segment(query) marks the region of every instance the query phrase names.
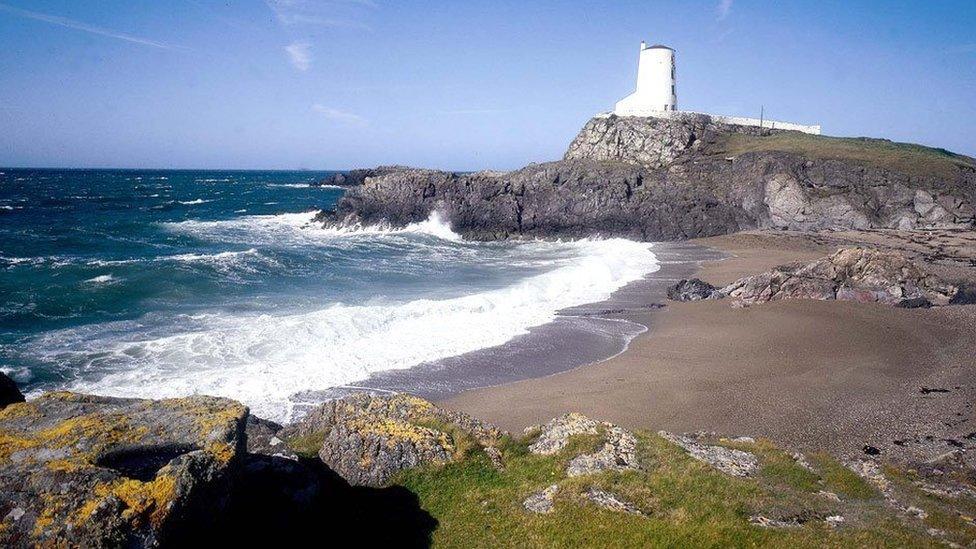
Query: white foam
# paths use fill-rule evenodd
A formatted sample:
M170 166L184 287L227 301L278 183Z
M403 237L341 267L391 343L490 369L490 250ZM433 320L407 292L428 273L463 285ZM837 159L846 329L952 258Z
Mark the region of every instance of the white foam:
M408 368L414 365L504 343L533 327L552 321L559 309L606 299L613 291L658 268L649 244L617 239L563 243L537 242L518 245L537 255L550 252L555 258L552 269L502 288L448 299L423 299L393 303L358 305L334 304L315 310L278 315L213 312L186 318L179 333L139 332L128 326L93 326L50 333L37 342L34 352L48 360L88 360L86 367L109 372L101 379L73 382L70 389L113 395L160 397L199 393L225 396L241 400L262 416L288 422L292 415L290 396L303 391L324 389L360 380L377 371ZM289 214L285 216L251 216L248 226L267 224L290 226L308 222L313 214ZM455 238L453 233L444 233L444 221L433 218L410 229ZM227 222L204 222L211 231Z
M254 248L241 251L230 251L211 254L198 254L190 253L165 256L156 259L160 260L171 260L187 262L218 262L232 260L244 256L256 256L259 252Z
M103 275L100 275L84 281L85 283L94 284L109 284L119 282L119 279L115 277L111 274L107 274Z
M31 381L33 374L27 367L0 367L0 371L18 383L25 383Z
M213 200L206 200L198 198L198 199L187 201L179 201L178 200L179 204L186 205L197 205L206 203L213 202Z

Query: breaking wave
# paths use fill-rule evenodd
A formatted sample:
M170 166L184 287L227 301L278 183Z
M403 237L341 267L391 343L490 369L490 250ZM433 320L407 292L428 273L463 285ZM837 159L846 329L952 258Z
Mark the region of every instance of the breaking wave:
M505 257L533 263L538 274L517 278L493 288L474 291L459 287L453 297L355 303L333 302L275 314L212 310L156 324L142 319L95 324L44 333L31 343L31 351L44 361L77 363L88 374L69 383L69 389L94 393L158 398L196 393L220 395L242 400L260 416L287 422L294 414L292 395L357 382L378 371L400 369L501 344L555 318L558 310L605 299L614 291L658 268L649 244L617 239L566 242L480 243L464 242L438 214L403 228L363 227L328 230L313 222L316 211L293 214L243 216L223 221L182 221L165 225L166 230L207 240L248 243L256 248L215 254L181 254L167 259L190 262L228 261L259 255L263 245L293 247L360 240L375 248L392 245L411 245L431 261L444 261L443 249L481 249L502 245L518 252Z

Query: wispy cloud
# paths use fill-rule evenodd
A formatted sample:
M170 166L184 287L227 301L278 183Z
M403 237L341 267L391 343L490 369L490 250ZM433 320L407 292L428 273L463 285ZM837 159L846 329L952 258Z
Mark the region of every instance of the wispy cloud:
M280 23L287 26L300 25L308 25L341 28L352 28L370 30L368 26L357 21L336 16L336 4L343 3L371 7L376 7L375 3L369 0L320 1L312 0L266 0L266 3Z
M0 10L22 17L93 34L116 39L145 46L168 50L179 50L188 51L186 48L125 33L92 25L79 21L67 18L18 8L0 3Z
M719 1L716 7L716 12L718 20L724 20L731 12L734 0L719 0Z
M290 61L295 68L302 71L306 71L310 68L312 61L311 45L306 42L293 42L284 48L288 56Z
M330 120L343 123L362 126L367 124L367 119L357 114L333 108L322 104L317 103L312 105L311 109L315 112L320 114Z

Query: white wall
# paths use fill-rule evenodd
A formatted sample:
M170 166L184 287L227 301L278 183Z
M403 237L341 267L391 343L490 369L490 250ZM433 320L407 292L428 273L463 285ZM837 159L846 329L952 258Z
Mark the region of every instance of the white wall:
M605 118L613 114L623 116L668 118L677 117L683 114L697 114L709 116L714 122L736 125L760 127L774 129L797 131L809 134L821 135L821 125L807 125L764 119L760 119L719 115L689 111L676 111L666 112L651 110L633 110L624 115L615 110L611 112L599 113L597 117Z

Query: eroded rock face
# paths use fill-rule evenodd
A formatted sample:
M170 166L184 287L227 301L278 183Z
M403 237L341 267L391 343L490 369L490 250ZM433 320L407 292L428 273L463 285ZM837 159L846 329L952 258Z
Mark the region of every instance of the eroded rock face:
M201 396L157 401L111 398L62 392L49 393L26 403L10 405L0 412L0 530L0 546L27 546L146 547L177 541L216 518L224 502L228 472L244 450L244 427L248 413L245 407L231 400Z
M588 159L606 161L620 161L652 168L666 167L683 155L696 151L718 134L727 133L741 133L756 135L778 131L747 126L732 126L714 122L710 116L696 113L675 113L671 118L610 116L591 118L573 140L564 156L566 160Z
M463 449L463 437L468 437L481 447L495 447L501 434L496 428L460 413L439 409L429 402L419 398L402 394L377 396L360 393L320 405L297 424L285 428L279 435L288 439L322 439L318 456L329 467L351 484L378 487L385 485L394 474L402 470L422 465L447 463L459 457Z
M730 296L739 306L784 299L844 300L862 302L874 302L911 307L939 305L966 301L969 292L927 273L916 263L899 252L862 248L843 248L829 256L804 265L783 266L768 272L738 280L721 290L722 294Z
M7 406L7 405L26 401L23 395L19 390L15 382L3 373L0 371L0 410Z

